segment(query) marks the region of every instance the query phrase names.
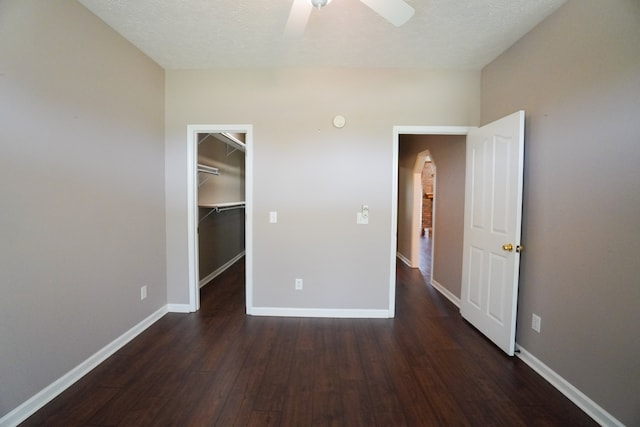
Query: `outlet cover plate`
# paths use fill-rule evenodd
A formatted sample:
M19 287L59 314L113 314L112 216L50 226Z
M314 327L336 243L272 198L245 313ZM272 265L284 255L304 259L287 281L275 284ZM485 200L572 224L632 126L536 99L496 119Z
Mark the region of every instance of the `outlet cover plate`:
M539 333L540 333L541 323L541 317L535 314L532 314L532 329Z

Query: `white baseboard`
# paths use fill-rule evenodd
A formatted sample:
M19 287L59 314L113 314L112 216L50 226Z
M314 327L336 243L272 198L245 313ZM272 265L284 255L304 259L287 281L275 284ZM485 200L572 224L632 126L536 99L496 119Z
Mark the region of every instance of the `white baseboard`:
M622 423L592 400L570 383L518 344L516 346L519 351L516 355L535 371L551 384L597 422L603 426L608 426L625 427Z
M457 307L459 308L460 306L460 299L451 292L441 284L435 280L432 279L431 284L431 285L450 301Z
M301 308L260 307L247 308L247 314L257 316L295 317L338 318L387 318L391 317L388 310L354 309L323 309Z
M413 268L409 259L399 252L398 251L396 255L398 259L399 259L410 268Z
M167 313L167 305L156 311L120 336L70 371L20 405L0 419L0 427L12 427L16 426L25 420L60 394L101 363L158 320Z
M188 304L168 304L167 307L167 312L174 313L191 313L192 311L191 306Z
M245 251L243 251L237 255L217 269L213 272L206 276L206 277L199 281L199 287L201 288L206 285L216 277L223 273L225 271L243 257L245 256Z

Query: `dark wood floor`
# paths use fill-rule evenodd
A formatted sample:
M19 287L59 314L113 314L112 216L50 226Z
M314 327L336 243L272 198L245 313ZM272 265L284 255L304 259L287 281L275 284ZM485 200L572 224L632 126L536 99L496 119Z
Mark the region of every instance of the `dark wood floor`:
M201 291L202 309L196 314L168 314L81 380L27 420L23 425L70 426L331 426L593 426L598 425L518 359L507 357L460 318L457 308L424 283L423 273L398 264L396 319L327 319L251 317L244 314L244 262L240 261Z

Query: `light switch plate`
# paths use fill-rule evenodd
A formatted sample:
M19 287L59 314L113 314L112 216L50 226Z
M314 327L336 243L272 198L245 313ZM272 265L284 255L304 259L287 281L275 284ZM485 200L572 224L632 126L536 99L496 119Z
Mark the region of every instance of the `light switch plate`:
M272 211L270 212L269 213L269 222L272 223L277 223L277 212L273 211Z
M357 215L357 224L361 224L364 225L368 224L368 214L366 217L362 212L358 212Z

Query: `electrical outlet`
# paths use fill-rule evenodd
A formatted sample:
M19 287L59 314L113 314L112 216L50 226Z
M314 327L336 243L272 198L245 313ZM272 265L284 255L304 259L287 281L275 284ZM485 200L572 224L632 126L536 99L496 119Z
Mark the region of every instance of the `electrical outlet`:
M299 278L296 278L295 281L295 289L298 290L302 290L303 288L303 279Z
M532 329L539 333L540 333L541 325L541 317L535 314L532 314Z
M147 286L145 285L140 288L140 299L143 300L147 298Z

